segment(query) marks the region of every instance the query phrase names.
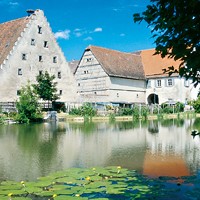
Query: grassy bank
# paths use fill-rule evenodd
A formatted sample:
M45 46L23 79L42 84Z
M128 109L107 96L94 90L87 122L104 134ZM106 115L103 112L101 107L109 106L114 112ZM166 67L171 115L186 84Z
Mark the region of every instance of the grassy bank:
M189 118L200 117L200 114L199 114L192 112L185 112L181 113L170 114L166 114L158 115L160 114L154 115L149 115L147 116L147 120L151 120L166 119L170 119L185 118ZM61 121L67 121L82 122L84 121L84 117L79 116L75 116L69 115L65 113L58 113L58 119ZM111 120L111 116L93 116L95 117L90 117L91 121L98 122L110 121ZM113 114L112 119L114 119L116 121L133 121L134 119L134 117L132 116L114 116Z

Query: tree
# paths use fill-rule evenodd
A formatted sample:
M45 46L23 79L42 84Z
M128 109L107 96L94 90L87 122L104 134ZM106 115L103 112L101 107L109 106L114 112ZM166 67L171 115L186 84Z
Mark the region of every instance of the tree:
M166 72L170 75L175 72L179 72L180 76L187 78L185 79L191 78L195 84L195 87L200 81L200 31L200 1L198 0L150 0L151 4L152 5L148 5L146 11L142 12L141 14L137 13L133 15L134 21L135 23L139 23L143 21L147 22L148 26L151 27L156 46L156 50L155 54L161 54L162 57L166 57L172 58L175 60L179 60L181 63L178 70L171 66L163 71Z
M36 77L37 83L38 84L33 84L34 89L35 87L36 92L39 96L39 97L45 101L48 101L48 109L49 107L49 101L51 102L55 101L60 98L59 97L56 93L57 93L57 89L56 87L57 83L55 82L54 81L55 77L54 75L50 75L46 70L45 73L41 73Z
M42 119L42 115L40 107L38 103L38 96L35 92L33 87L32 87L29 82L26 86L22 87L21 91L20 89L20 94L19 101L17 101L16 106L18 112L16 118L17 121L21 123L27 123L35 121L38 121Z

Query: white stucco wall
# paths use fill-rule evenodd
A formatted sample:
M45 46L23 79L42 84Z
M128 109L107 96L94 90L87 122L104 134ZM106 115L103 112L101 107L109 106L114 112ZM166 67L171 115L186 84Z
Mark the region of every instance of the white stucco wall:
M75 80L71 72L64 56L61 50L56 41L49 25L41 10L37 10L29 23L15 44L12 51L5 62L0 71L0 84L4 86L0 88L0 101L3 102L10 101L14 101L18 98L17 94L17 90L20 90L21 86L26 85L28 80L30 80L32 84L36 81L36 77L39 73L39 71L48 71L51 75L55 75L57 84L58 94L62 90L59 101L67 102L76 101L76 95ZM38 32L38 26L42 27L42 32L40 35ZM35 45L31 45L31 39L35 39ZM22 60L22 54L26 54L26 60ZM22 71L22 75L18 75L18 71L19 67ZM48 47L44 47L44 41L48 41L47 42ZM56 57L57 61L55 64L53 61L53 57ZM42 62L39 62L39 56L42 56ZM61 72L61 78L58 78L58 72Z
M184 78L178 77L158 77L153 79L151 78L149 79L151 83L148 88L148 86L147 85L146 96L146 103L148 103L147 100L148 96L155 93L159 98L159 104L161 104L169 100L178 101L184 103L187 101L185 100L193 100L197 98L198 90L199 92L199 86L195 88L191 81L191 80L186 81ZM173 86L167 86L166 83L167 79L173 79ZM158 87L156 86L156 82L157 80L161 80L161 87Z

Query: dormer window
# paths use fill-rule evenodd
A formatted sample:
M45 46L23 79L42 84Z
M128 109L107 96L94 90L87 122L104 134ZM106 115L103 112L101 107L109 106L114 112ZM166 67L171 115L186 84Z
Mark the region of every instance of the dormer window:
M44 48L48 48L48 41L44 41Z
M38 34L42 34L42 27L40 26L38 26Z
M22 60L27 60L27 54L23 53L22 56Z

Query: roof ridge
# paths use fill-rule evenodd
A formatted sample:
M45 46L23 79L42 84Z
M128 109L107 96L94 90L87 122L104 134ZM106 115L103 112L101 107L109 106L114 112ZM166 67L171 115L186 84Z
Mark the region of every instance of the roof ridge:
M14 22L19 20L31 18L28 16L24 16L26 17L23 17L15 19L1 23L0 24L1 25L8 23Z
M134 54L130 52L125 52L121 51L108 48L104 47L97 46L93 45L89 45L86 49L86 50L92 48L92 47L96 48L103 49L116 52L124 54L127 54L136 56L140 56L141 55Z

